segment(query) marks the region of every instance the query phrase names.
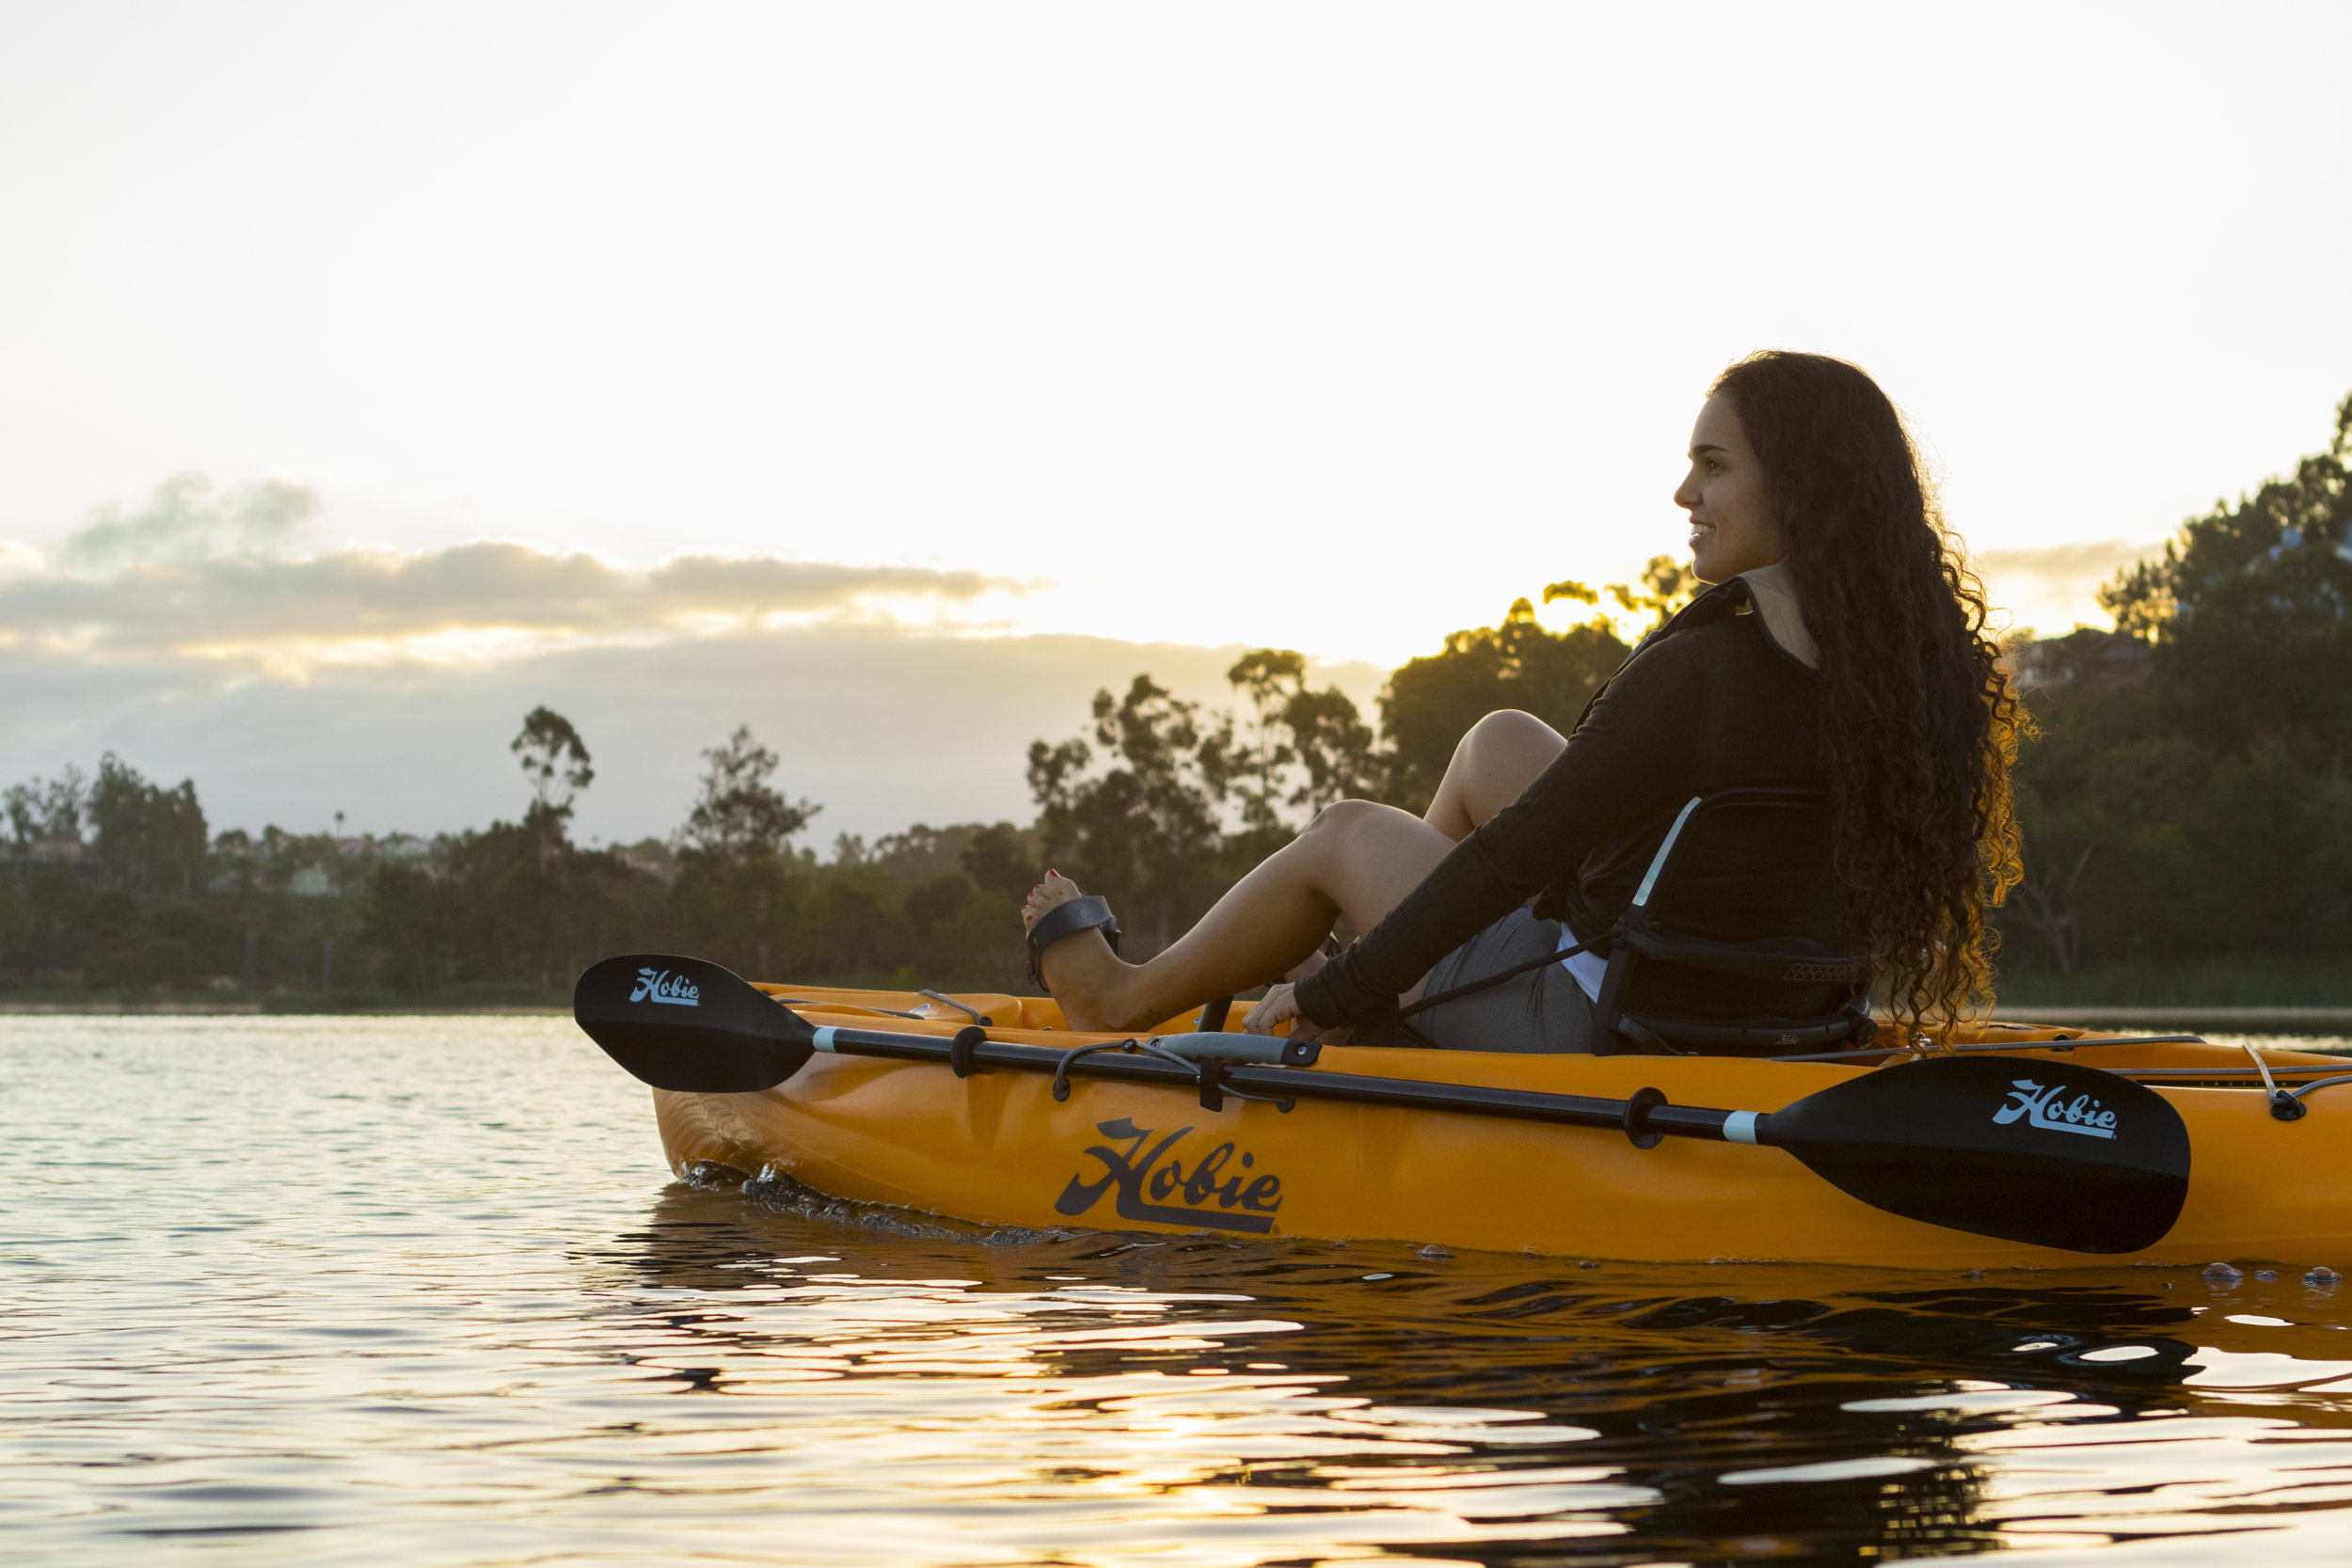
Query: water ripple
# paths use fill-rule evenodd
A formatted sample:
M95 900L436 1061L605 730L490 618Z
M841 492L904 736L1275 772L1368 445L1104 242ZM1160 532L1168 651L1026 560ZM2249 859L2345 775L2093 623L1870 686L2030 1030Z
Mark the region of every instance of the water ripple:
M2034 1547L2040 1563L2341 1563L2352 1485L2352 1320L2332 1288L2144 1268L1958 1277L1848 1269L1624 1265L1303 1243L992 1230L834 1202L780 1182L667 1181L644 1096L559 1019L0 1019L8 1135L0 1156L0 1523L12 1554L56 1564L1295 1563L1379 1556L1390 1561L1614 1564L1782 1559L1856 1562Z

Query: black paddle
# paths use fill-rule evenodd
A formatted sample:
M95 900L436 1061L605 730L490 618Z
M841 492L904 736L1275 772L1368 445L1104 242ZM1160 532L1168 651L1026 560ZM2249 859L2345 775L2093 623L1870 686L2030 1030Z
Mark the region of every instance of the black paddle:
M2003 1240L2090 1253L2124 1253L2153 1245L2172 1227L2185 1197L2190 1163L2189 1136L2178 1112L2159 1094L2103 1069L2042 1059L1981 1055L1940 1057L1869 1071L1768 1114L1672 1105L1654 1088L1619 1100L1244 1065L1211 1059L1229 1047L1233 1058L1306 1054L1256 1037L1180 1035L1158 1040L1166 1054L1097 1047L1074 1052L987 1040L976 1025L950 1038L836 1026L818 1027L719 965L687 957L636 956L606 959L584 972L575 990L575 1016L582 1029L630 1073L658 1088L698 1093L755 1092L783 1084L818 1051L955 1065L960 1073L988 1067L1194 1087L1214 1109L1220 1087L1260 1098L1339 1101L1622 1130L1643 1148L1667 1134L1777 1147L1858 1200L1901 1216Z

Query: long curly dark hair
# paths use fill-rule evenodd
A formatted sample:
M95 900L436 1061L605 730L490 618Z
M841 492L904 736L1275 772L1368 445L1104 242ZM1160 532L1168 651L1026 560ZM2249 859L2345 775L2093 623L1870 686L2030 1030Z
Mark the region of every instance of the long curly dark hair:
M1836 807L1836 866L1848 890L1849 938L1868 956L1893 1015L1906 1026L1947 1024L1991 1000L1996 939L1985 917L2023 875L2009 775L2026 720L1989 632L1984 591L1949 534L1899 412L1869 375L1853 364L1817 355L1768 350L1737 362L1717 377L1712 391L1727 395L1763 467L1804 612L1820 648L1821 748Z

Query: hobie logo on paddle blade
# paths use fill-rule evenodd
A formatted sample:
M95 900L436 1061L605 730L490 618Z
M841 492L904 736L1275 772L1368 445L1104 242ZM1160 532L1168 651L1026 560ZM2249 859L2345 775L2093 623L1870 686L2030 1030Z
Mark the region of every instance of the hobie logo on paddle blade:
M1103 1164L1104 1174L1091 1182L1073 1175L1054 1206L1058 1213L1074 1216L1088 1212L1106 1190L1116 1186L1115 1211L1120 1217L1261 1233L1271 1233L1281 1200L1279 1178L1251 1171L1256 1158L1226 1141L1200 1155L1190 1170L1168 1151L1194 1129L1184 1126L1151 1144L1153 1130L1137 1128L1130 1119L1098 1122L1096 1130L1113 1140L1130 1140L1123 1150L1096 1146L1083 1152ZM1179 1207L1166 1201L1179 1196L1191 1207Z
M682 977L648 967L639 969L637 984L628 999L632 1003L649 1001L655 1003L690 1006L699 1006L699 989Z
M2117 1118L2115 1112L2100 1109L2100 1102L2087 1095L2078 1095L2070 1102L2060 1103L2063 1089L2056 1085L2045 1087L2029 1079L2012 1080L2011 1103L1996 1111L1992 1118L1995 1124L2009 1125L2025 1117L2031 1127L2111 1139L2115 1137Z

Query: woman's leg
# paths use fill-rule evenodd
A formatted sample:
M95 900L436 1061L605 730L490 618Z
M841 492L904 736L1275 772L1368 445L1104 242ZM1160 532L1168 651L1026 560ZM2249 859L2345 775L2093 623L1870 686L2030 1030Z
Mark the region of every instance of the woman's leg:
M1477 721L1459 742L1423 819L1449 838L1458 842L1518 797L1565 748L1565 738L1540 719L1519 710L1500 710Z
M1055 942L1041 960L1049 987L1073 1028L1106 1032L1142 1028L1206 1000L1263 985L1307 958L1328 933L1336 916L1343 912L1358 931L1368 930L1423 879L1454 846L1453 840L1409 813L1371 802L1348 800L1325 809L1295 840L1268 858L1238 882L1179 942L1140 965L1120 961L1096 929ZM1051 872L1024 911L1027 924L1080 893L1074 883Z
M1310 958L1342 912L1359 933L1368 930L1422 880L1454 845L1520 795L1566 744L1557 731L1528 713L1505 709L1486 716L1464 736L1423 818L1360 800L1339 802L1321 813L1301 835L1237 882L1183 939L1142 965L1123 963L1096 930L1057 942L1041 961L1050 989L1073 1028L1102 1032L1141 1028L1205 1001L1265 984ZM1051 873L1026 903L1025 924L1081 893L1073 882Z

